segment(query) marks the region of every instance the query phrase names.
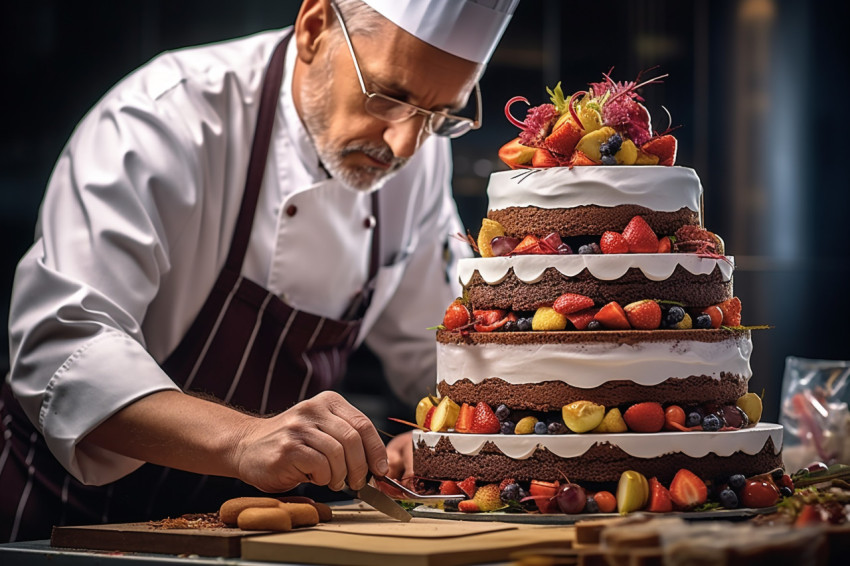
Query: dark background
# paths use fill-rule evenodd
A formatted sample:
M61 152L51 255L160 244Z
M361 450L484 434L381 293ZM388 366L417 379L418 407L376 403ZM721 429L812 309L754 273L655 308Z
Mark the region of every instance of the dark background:
M775 0L609 0L605 2L523 0L481 83L485 101L484 128L455 141L455 193L464 222L476 233L486 209L486 180L491 171L503 168L496 156L497 148L518 133L503 117L503 105L511 96L524 95L534 104L548 102L544 88L563 80L565 93L583 89L612 67L614 80L631 80L642 70L657 66L671 77L642 91L658 129L668 124L662 105L671 112L679 141L678 164L697 169L704 187L706 227L724 236L728 252L736 257L735 290L744 303L744 324L770 324L772 329L754 332L752 391L765 391L766 419L777 419L785 356L849 359L848 228L849 197L845 170L848 128L848 38L844 2ZM78 121L112 84L163 50L224 39L291 24L299 6L295 0L121 0L36 0L4 3L0 27L2 66L0 157L0 318L6 320L15 263L30 245L40 200L55 159ZM397 430L385 416L412 418L412 412L388 393L384 381L374 378L378 363L366 351L358 354L344 389L385 430ZM8 350L0 347L0 373L8 369ZM4 323L0 338L8 341ZM435 325L443 313L434 313Z

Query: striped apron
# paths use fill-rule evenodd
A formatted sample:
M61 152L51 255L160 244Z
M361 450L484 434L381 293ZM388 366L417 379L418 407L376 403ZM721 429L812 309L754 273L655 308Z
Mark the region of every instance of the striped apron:
M353 300L343 320L329 319L295 309L258 284L239 275L247 249L266 162L283 71L286 37L275 49L266 71L242 203L226 262L205 303L185 337L161 367L184 391L210 398L262 415L284 411L299 401L331 388L343 375L371 295L379 265L378 201L376 192L372 194L372 216L364 221L365 228L373 230L368 284ZM0 542L49 538L52 525L142 521L216 510L225 499L238 496L261 494L237 479L200 475L148 464L123 478L106 486L86 486L71 476L51 454L42 435L33 426L13 396L7 383L3 385L0 413Z

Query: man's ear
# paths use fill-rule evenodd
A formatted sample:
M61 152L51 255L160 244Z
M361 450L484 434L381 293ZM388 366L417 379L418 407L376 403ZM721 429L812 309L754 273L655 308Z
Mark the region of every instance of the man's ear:
M327 0L304 0L300 9L294 25L294 37L298 52L298 57L305 63L310 64L315 57L325 33L332 24L334 16Z

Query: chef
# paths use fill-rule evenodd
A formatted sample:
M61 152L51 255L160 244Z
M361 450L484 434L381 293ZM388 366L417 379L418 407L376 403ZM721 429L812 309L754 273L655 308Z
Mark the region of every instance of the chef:
M118 84L83 118L57 161L40 211L35 242L17 267L10 314L11 370L2 389L0 459L0 541L48 538L52 525L145 520L213 510L226 498L252 493L288 491L302 483L360 489L369 473L400 476L411 471L411 440L407 434L384 445L370 421L331 388L344 373L349 353L364 341L380 358L395 393L412 402L434 382L435 350L430 326L457 293L452 258L465 253L450 236L461 228L450 194L450 139L481 125L479 79L519 0L304 0L293 27L236 40L162 54Z

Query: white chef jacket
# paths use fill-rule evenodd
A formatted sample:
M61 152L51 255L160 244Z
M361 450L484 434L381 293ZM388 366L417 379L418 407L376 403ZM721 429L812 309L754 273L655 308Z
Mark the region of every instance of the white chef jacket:
M10 310L11 382L14 393L58 460L81 482L98 485L114 481L136 469L142 462L78 442L117 410L153 392L178 388L159 366L177 346L201 308L225 260L242 196L264 70L272 51L286 30L162 54L118 84L84 117L58 159L41 208L35 243L18 265ZM370 198L368 192L352 190L327 177L292 102L292 73L296 51L294 41L287 48L284 77L266 170L242 275L266 287L296 309L338 319L368 276ZM381 188L381 266L375 293L359 336L379 356L396 394L413 401L435 383L435 348L432 327L458 291L453 263L445 258L468 253L449 236L461 229L450 191L451 161L449 141L431 136L405 168Z

